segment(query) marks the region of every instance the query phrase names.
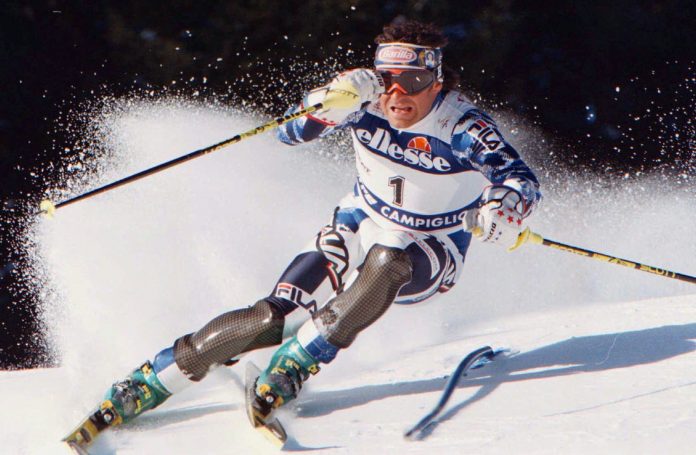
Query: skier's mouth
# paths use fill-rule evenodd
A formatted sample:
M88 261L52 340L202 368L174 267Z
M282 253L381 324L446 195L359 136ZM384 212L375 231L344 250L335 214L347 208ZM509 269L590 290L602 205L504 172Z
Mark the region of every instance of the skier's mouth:
M391 106L390 108L391 112L396 113L394 114L401 115L408 114L412 112L413 108L409 106L403 107Z

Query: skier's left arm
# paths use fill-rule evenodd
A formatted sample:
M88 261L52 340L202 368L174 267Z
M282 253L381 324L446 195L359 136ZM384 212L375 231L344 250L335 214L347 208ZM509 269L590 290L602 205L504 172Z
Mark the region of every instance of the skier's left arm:
M301 109L321 103L323 107L319 110L282 125L278 129L278 138L283 142L289 145L295 145L328 135L350 123L353 118L369 103L376 101L384 90L384 83L379 75L373 70L361 68L346 71L338 75L328 84L312 90L306 94L301 104L288 110L286 114L294 113Z
M538 180L532 171L522 159L519 154L501 135L492 119L483 112L475 111L464 116L453 129L452 143L453 153L462 163L466 162L485 176L492 183L483 192L478 210L471 210L464 219L464 228L471 231L476 227L480 228L480 239L485 242L497 243L507 246L513 245L524 226L524 221L533 211L541 199Z

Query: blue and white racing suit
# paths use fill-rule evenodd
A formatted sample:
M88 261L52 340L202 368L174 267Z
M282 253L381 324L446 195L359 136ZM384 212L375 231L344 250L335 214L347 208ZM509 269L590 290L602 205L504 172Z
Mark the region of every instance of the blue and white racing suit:
M517 189L526 204L528 215L540 198L538 181L514 148L503 139L493 120L457 91L443 91L437 97L429 114L409 128L397 129L391 126L377 103L368 103L337 126L330 126L310 117L299 118L280 127L278 137L284 144L295 145L325 136L339 129L349 129L355 150L357 177L354 188L340 203L329 222L293 261L280 278L271 298L288 314L300 306L311 313L350 284L371 246L377 244L405 249L413 265L413 279L399 291L395 303L415 303L452 288L460 273L472 235L462 229L461 220L466 210L476 207L484 187L493 184L505 185ZM286 332L293 330L289 323Z

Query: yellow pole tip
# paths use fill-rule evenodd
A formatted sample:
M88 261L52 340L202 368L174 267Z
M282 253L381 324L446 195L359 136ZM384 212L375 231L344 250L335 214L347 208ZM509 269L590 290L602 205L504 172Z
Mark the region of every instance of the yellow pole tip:
M508 252L511 252L517 249L529 241L531 236L535 234L527 227L519 234L516 243L507 249Z
M40 210L47 218L51 219L55 216L56 208L55 206L50 200L46 199L40 202Z
M508 252L512 252L528 242L535 244L542 244L544 240L542 236L532 231L528 227L519 234L516 243L507 249Z
M541 235L534 232L530 231L529 238L529 242L536 244L543 244L544 239Z

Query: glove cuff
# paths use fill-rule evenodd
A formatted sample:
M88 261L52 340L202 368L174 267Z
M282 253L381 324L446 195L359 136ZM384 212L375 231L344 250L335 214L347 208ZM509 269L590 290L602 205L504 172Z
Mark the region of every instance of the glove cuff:
M505 201L505 205L512 207L524 218L529 214L529 208L520 191L514 187L503 184L493 184L485 188L481 198L481 204L483 205L493 201Z

